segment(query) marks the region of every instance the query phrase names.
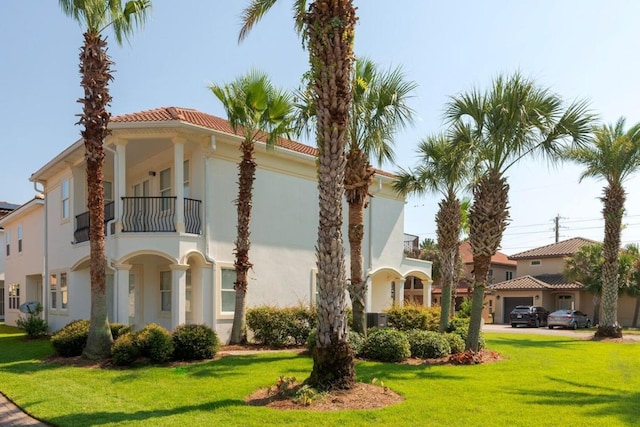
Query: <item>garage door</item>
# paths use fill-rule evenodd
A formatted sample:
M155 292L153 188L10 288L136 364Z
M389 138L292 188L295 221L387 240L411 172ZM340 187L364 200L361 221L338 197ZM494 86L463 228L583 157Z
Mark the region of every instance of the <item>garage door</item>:
M533 305L533 297L506 297L502 300L504 300L503 323L510 323L509 315L512 310L518 305Z

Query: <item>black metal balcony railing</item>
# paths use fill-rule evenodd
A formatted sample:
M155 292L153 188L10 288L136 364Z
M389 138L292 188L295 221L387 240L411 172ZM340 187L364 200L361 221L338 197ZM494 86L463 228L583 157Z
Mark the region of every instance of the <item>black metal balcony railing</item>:
M74 234L75 242L84 242L89 240L89 226L90 228L89 212L85 212L76 216L76 228ZM106 227L108 222L114 219L114 202L110 202L105 205L105 217L104 221L105 227L105 236L107 233L107 229Z
M202 225L200 210L201 202L200 200L185 198L184 201L184 213L185 229L186 233L197 234L201 234L201 223Z
M176 197L123 197L123 209L122 218L123 232L175 232L175 211Z
M407 257L412 258L419 258L420 254L419 243L419 236L412 235L404 233L404 252Z

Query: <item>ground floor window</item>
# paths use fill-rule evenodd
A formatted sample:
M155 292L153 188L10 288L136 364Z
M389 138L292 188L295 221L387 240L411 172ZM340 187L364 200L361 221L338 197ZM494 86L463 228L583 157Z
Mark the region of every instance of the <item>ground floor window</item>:
M9 285L8 290L8 306L10 310L18 310L20 305L20 283L14 283Z
M236 279L235 269L227 268L222 268L221 271L221 312L228 313L233 313L235 309L235 291L234 287Z
M405 279L404 288L404 298L405 304L423 305L424 301L424 285L421 279L417 277L413 276L409 276Z
M68 311L68 276L67 272L50 273L49 280L50 306L51 310L59 310Z
M160 274L160 303L162 312L171 312L171 271L161 271Z

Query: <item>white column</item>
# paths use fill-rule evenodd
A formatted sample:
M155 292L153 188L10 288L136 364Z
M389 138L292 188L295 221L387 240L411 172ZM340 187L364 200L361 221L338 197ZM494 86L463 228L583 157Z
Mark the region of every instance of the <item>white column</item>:
M123 203L122 197L126 197L126 146L127 142L118 138L115 142L117 164L116 165L115 170L114 197L116 209L115 210L115 221L116 233L120 233L122 231Z
M422 282L426 288L426 295L424 295L423 301L423 305L427 307L431 307L432 305L432 283L434 283L430 280L426 280ZM442 301L440 301L440 304L442 304Z
M174 144L174 193L176 197L175 216L175 227L177 232L181 233L185 233L184 212L184 146L185 138L175 137L172 140Z
M189 265L175 264L171 264L170 269L172 273L172 296L171 307L172 329L174 329L178 326L184 324L186 321L185 305L186 299L186 271L189 267Z
M114 266L116 270L114 287L115 291L114 293L116 298L115 305L115 313L116 317L115 321L118 323L129 324L129 273L132 267L130 264L115 264Z

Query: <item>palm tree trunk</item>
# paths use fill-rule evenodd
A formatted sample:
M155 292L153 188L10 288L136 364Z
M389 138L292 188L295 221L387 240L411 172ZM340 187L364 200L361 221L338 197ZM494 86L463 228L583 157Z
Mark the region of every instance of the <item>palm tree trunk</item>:
M458 241L460 233L460 204L454 193L449 195L439 203L439 209L436 216L438 247L438 255L440 259L441 277L442 282L441 309L439 328L440 333L444 332L448 329L451 308L452 292L452 286L455 286L456 276L456 255L458 252Z
M618 294L619 290L618 281L619 271L618 264L622 219L626 196L622 186L611 185L605 188L602 200L604 205L603 212L605 223L605 234L603 244L603 252L604 260L602 268L602 295L600 311L601 315L596 337L622 337L622 329L617 320Z
M250 224L252 212L252 201L253 183L255 179L256 163L254 159L254 146L252 142L246 140L241 144L242 160L238 166L239 172L239 189L237 203L237 223L236 258L234 263L236 274L236 280L234 284L235 294L235 303L234 316L230 340L230 344L238 344L246 342L246 297L248 285L247 274L252 265L249 258L250 242Z
M103 182L104 151L103 142L108 133L107 129L110 115L106 109L111 100L107 86L112 77L110 71L111 61L107 53L107 43L98 35L87 31L84 35L84 44L81 50L80 58L81 84L84 89L84 98L78 101L83 104L83 112L78 123L85 126L82 135L84 139L88 196L90 250L91 310L90 325L87 342L82 356L92 359L101 359L109 356L113 340L108 321L107 314L105 271L104 197Z
M355 382L354 358L348 342L348 328L346 304L346 277L342 228L342 200L344 192L345 150L345 134L348 122L351 99L351 85L353 50L356 16L352 0L332 0L312 2L305 20L315 102L317 107L318 181L319 205L319 221L317 250L318 284L319 288L317 345L313 352L314 366L308 381L310 385L322 390L351 388Z
M366 335L366 324L365 301L367 289L363 273L364 269L363 265L362 246L364 235L364 211L368 204L368 189L372 181L375 172L369 163L366 154L353 146L348 153L345 171L345 194L349 209L348 216L348 236L350 247L350 269L351 275L349 289L353 313L353 329L357 332Z
M473 191L474 195L474 202L469 214L470 226L470 242L473 255L474 271L474 286L470 324L465 349L476 353L479 349L479 341L485 292L487 284L487 275L491 260L498 248L507 225L508 214L508 194L509 186L505 178L496 173L492 173L481 177Z

